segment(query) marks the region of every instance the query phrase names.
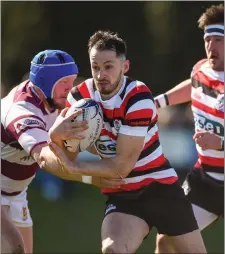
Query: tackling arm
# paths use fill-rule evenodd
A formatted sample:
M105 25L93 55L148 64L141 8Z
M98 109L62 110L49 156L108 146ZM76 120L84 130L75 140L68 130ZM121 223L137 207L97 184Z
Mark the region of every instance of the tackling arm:
M101 188L119 188L122 183L123 185L123 180L114 180L106 179L96 176L91 177L91 180L89 177L89 181L82 175L78 173L74 174L75 173L71 174L71 173L65 170L64 170L61 164L57 158L46 143L41 145L39 145L33 149L32 154L32 155L42 169L52 174L65 180L76 181L94 185Z

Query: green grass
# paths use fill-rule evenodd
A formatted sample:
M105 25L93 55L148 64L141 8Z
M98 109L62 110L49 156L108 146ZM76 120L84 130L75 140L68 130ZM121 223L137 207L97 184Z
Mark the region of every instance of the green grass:
M54 202L47 201L42 198L40 192L37 188L31 187L28 192L29 204L34 222L34 253L100 253L100 236L101 222L103 217L104 201L104 197L97 188L75 183L75 187L70 194L71 199L62 198L61 200ZM223 220L220 220L203 231L203 235L206 245L208 253L224 253L224 231ZM136 253L153 253L155 246L155 237L156 231L153 230Z

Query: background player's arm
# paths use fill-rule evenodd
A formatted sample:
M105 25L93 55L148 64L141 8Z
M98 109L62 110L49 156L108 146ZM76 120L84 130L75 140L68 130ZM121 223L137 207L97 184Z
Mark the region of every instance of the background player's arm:
M191 87L192 87L191 83L191 79L186 79L188 80L183 81L177 85L173 88L168 91L164 94L158 95L160 96L155 97L155 100L157 108L164 107L170 105L174 105L183 103L188 102L191 100ZM165 95L166 97L167 95L168 101L166 101Z
M65 169L72 173L76 174L79 173L85 175L99 176L107 178L123 178L127 176L131 172L134 167L143 148L144 141L145 137L141 136L134 136L119 134L117 141L117 145L116 156L111 158L105 158L101 160L97 161L85 161L69 160L65 154L58 146L53 143L50 144L51 148L60 160Z

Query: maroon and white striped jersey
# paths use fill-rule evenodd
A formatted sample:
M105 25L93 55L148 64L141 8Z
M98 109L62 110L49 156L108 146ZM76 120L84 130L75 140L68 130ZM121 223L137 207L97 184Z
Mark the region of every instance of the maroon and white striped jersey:
M218 135L222 137L224 136L224 72L218 72L211 69L206 58L197 63L194 67L191 75L192 81L192 109L194 117L195 123L195 130L196 132L204 130L213 132ZM200 146L196 145L199 157L198 161L195 166L203 169L207 172L224 173L224 150L202 150Z
M91 98L100 104L103 112L104 120L104 125L99 138L96 143L95 146L101 158L107 158L116 156L116 146L118 134L137 136L145 136L145 139L142 151L134 168L125 180L126 183L119 189L103 189L102 192L105 193L120 191L136 190L149 184L156 181L165 184L173 184L177 179L177 174L163 154L161 144L160 146L157 122L157 111L154 102L154 100L148 87L143 83L139 81L133 81L128 77L124 77L124 81L120 90L115 96L108 100L104 101L101 98L100 93L96 90L93 79L88 79L72 89L68 96L68 106L83 98Z
M24 82L10 91L11 92L1 100L1 174L2 172L1 181L1 189L3 194L8 195L15 195L19 193L27 187L34 177L38 166L37 164L31 156L31 152L34 147L40 144L45 143L49 140L48 133L49 128L52 126L57 117L57 110L53 113L47 112L42 102L29 85L29 82Z

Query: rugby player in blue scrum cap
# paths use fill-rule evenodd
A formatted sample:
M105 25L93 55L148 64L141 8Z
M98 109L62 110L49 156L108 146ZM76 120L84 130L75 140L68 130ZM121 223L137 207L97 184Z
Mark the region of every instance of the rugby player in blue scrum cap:
M1 243L2 253L33 253L33 224L28 207L27 194L27 189L32 180L35 176L38 166L50 173L67 180L82 181L82 175L70 175L62 171L57 159L48 147L49 135L49 130L54 123L58 115L60 121L59 128L61 139L66 139L74 137L78 139L83 139L82 135L77 135L77 129L79 132L88 128L87 122L74 122L74 131L71 131L72 126L67 123L79 113L75 113L69 117L65 117L68 108L65 108L67 96L73 85L78 73L78 68L72 56L61 50L46 50L37 54L31 62L29 79L23 82L11 90L8 95L1 100L1 156L1 225ZM111 181L102 179L96 177L92 183L100 187L114 184L118 185L120 181L111 183Z

